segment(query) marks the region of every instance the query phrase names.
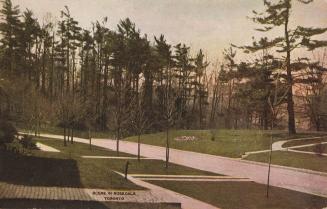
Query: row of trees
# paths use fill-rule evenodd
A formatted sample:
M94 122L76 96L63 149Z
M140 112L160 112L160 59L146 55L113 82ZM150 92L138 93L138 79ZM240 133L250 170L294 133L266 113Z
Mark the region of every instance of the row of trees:
M263 12L253 11L253 15L252 20L262 26L256 31L260 31L264 34L276 34L276 30L282 30L283 31L279 36L269 39L265 36L253 41L252 45L244 46L232 46L249 55L247 61L240 61L237 65L235 62L236 51L232 48L225 50L224 54L226 62L216 76L225 87L225 91L227 94L226 114L230 115L225 122L225 127L230 127L230 119L233 118L234 122L234 128L237 128L240 120L243 120L243 126L248 128L255 123L264 129L276 125L283 127L283 123L287 117L287 126L290 134L296 134L296 122L295 114L296 110L301 115L309 118L309 126L320 130L326 121L327 112L325 107L326 105L326 48L320 49L327 46L327 41L316 40L315 36L320 35L326 32L327 28L319 28L299 26L292 27L290 24L291 17L292 5L297 1L303 4L309 4L313 0L283 0L275 1L263 0L265 8ZM292 56L296 50L301 51L307 50L312 52L312 57L294 57ZM275 104L276 111L272 114L271 104ZM219 98L214 99L212 105L216 105ZM302 105L295 106L294 101ZM216 94L214 90L214 98ZM287 111L283 111L286 107ZM219 88L217 85L217 92Z
M268 33L277 27L283 27L285 32L281 36L271 39L264 37L247 46L232 46L223 52L224 58L220 63L210 65L201 49L192 56L190 47L184 44L170 45L162 34L151 41L147 35L142 33L130 19L121 20L115 29L107 28L107 18L93 23L91 30L81 28L66 6L62 11L58 22L49 15L40 23L34 16L32 11L28 10L21 13L17 6L13 6L10 0L4 0L1 12L0 83L0 117L22 124L27 124L37 131L41 125L47 123L64 128L65 139L72 141L74 129L115 130L117 141L117 150L119 150L119 139L126 134L141 134L146 131L154 131L165 130L169 133L169 128L199 129L223 127L228 128L258 128L267 129L272 125L279 125L283 128L286 114L290 134L295 133L294 91L300 88L305 88L307 93L300 98L305 108L301 111L310 118L311 123L318 129L322 128L324 111L322 107L325 102L325 81L324 54L319 59L299 58L292 57L292 52L300 47L313 51L327 45L325 41L312 40L313 36L324 33L327 29L298 26L291 30L290 24L292 0L281 0L276 3L264 0L266 10L262 13L254 12L253 20L264 27L259 31ZM247 53L249 58L245 61L236 61L237 53ZM271 104L279 108L272 115ZM298 0L304 4L311 1ZM286 104L288 112L282 111Z

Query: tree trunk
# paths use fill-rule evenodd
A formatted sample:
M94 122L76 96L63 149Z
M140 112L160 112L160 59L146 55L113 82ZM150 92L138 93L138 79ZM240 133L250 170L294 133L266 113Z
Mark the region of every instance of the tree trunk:
M53 101L53 87L54 71L54 36L52 39L51 57L51 69L49 77L48 92L50 99L50 101Z
M64 126L64 146L67 146L66 141L66 126Z
M264 130L268 130L268 109L267 102L265 102L264 105L264 109L262 114L262 118L263 128Z
M165 164L167 170L169 163L169 126L167 126L166 129L166 166Z
M140 163L140 138L141 138L139 133L138 136L138 160Z
M73 144L74 136L74 128L72 126L71 131L71 144Z
M117 156L119 156L119 147L120 133L120 129L119 127L117 131L116 144L116 148Z
M89 149L92 150L92 146L91 135L91 131L89 127L88 131L89 145Z
M294 134L296 133L295 122L294 106L293 95L293 90L292 92L293 86L293 79L291 69L291 51L289 35L288 27L289 15L290 5L286 11L287 15L285 25L285 36L287 53L286 56L286 60L287 78L287 82L289 86L287 94L287 100L288 120L288 130L290 135Z
M41 90L44 95L46 90L45 84L46 86L45 78L46 80L46 50L44 40L43 42L43 47L42 62L42 70L41 74L42 72L41 77L42 81L41 82Z

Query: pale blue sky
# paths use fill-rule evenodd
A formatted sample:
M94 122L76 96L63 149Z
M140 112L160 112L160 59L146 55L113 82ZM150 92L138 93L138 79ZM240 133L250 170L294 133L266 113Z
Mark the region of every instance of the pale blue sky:
M192 46L194 52L201 48L208 54L210 60L220 56L223 48L227 47L231 43L239 45L251 42L251 37L259 34L253 30L257 26L245 17L251 15L251 10L261 10L263 0L12 0L14 4L19 4L22 11L27 7L33 10L38 18L42 19L48 11L58 17L65 5L69 6L72 16L79 21L81 26L85 28L90 28L91 22L96 20L100 20L107 15L108 19L108 25L111 29L115 29L119 20L128 17L132 19L141 30L142 33L147 33L150 38L156 35L164 34L171 44L182 42ZM292 25L317 26L323 26L327 27L327 0L315 0L314 3L307 5L296 3L293 8ZM327 40L327 34L322 37Z

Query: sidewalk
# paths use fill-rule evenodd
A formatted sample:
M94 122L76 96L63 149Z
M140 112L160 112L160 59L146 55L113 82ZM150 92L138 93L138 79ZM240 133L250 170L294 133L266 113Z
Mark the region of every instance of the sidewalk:
M231 176L236 176L248 178L258 183L266 184L267 180L268 164L256 163L252 163L242 160L194 152L174 149L170 149L170 162L181 165L206 171ZM305 172L300 169L296 169L289 167L275 166L271 168L270 185L310 194L317 195L324 197L327 197L327 176L319 174L318 172ZM142 144L142 156L157 159L165 160L165 148L157 146ZM115 150L116 148L116 141L109 139L92 139L92 144L97 146ZM132 154L137 154L137 143L125 141L120 141L120 151ZM49 134L41 134L41 136L52 138L62 139L62 136ZM89 143L88 139L77 138L76 136L75 141L83 143Z

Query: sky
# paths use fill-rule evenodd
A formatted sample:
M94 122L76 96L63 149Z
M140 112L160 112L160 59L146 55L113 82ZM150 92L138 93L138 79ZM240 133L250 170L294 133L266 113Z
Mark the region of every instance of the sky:
M196 53L199 49L203 49L209 60L214 60L217 58L221 58L222 50L228 47L232 43L240 46L252 43L252 37L260 37L266 35L254 30L259 27L246 17L252 16L252 10L262 11L263 7L263 0L12 0L14 5L19 5L22 12L27 8L32 10L37 18L42 22L48 12L59 19L61 10L67 5L72 15L80 24L83 28L90 29L91 23L100 20L104 17L108 17L108 27L116 30L119 20L129 17L143 33L147 34L149 38L153 39L153 36L158 36L164 34L168 42L173 45L182 42L192 47L191 53ZM296 26L298 25L320 27L327 27L327 0L314 0L314 2L308 5L301 4L295 2L292 10L291 25ZM273 37L281 33L277 30L270 34ZM320 37L327 40L327 34Z

